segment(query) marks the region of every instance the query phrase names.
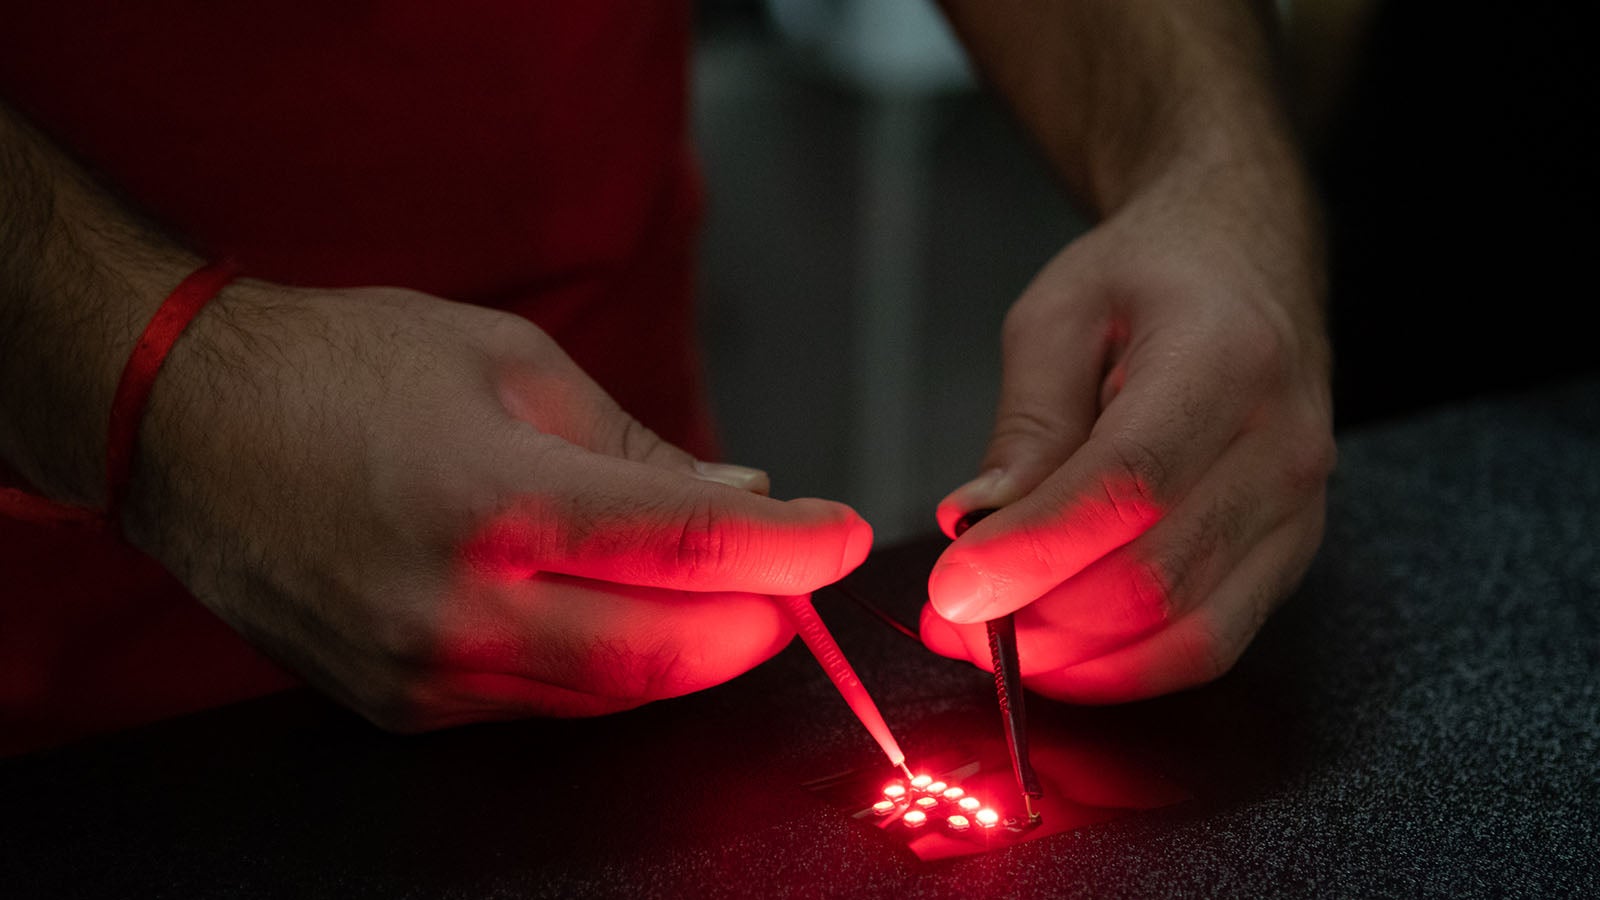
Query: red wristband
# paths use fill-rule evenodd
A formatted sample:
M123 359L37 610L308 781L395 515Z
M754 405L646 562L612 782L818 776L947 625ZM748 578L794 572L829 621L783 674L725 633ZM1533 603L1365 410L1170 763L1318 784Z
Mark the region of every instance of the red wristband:
M164 300L142 333L124 368L112 403L107 438L106 471L107 499L106 520L112 531L120 530L120 515L131 475L139 428L157 375L171 349L193 319L239 272L233 260L223 260L203 267L188 275Z
M114 532L120 530L120 512L130 478L138 431L154 380L170 350L198 312L237 274L237 267L230 259L200 268L185 278L163 301L141 335L121 375L111 409L107 445L107 508L104 512L39 496L14 487L0 486L0 515L38 524L105 527Z

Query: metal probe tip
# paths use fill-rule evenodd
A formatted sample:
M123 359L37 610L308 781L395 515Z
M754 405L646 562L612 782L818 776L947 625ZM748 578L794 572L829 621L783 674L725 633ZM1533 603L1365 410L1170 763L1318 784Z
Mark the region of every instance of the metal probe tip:
M914 777L912 772L903 760L899 765L899 767L906 777L908 781Z
M1030 825L1036 825L1040 823L1042 819L1041 814L1033 808L1033 799L1030 795L1024 794L1023 797Z

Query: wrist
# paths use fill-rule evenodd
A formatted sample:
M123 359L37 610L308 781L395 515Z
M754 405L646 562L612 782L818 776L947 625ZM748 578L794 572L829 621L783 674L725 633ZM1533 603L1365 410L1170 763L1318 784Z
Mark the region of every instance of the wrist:
M221 507L217 486L239 477L234 468L249 456L247 447L228 441L227 430L219 425L228 413L261 408L263 397L251 391L265 376L249 358L251 350L267 346L286 352L283 337L257 319L272 319L271 309L282 305L278 286L242 277L221 287L168 350L159 376L152 385L132 455L121 526L127 541L165 562L174 551L182 553L191 541L181 532L193 526L202 531L216 527L208 520L229 515ZM244 523L233 521L224 527L239 527Z
M139 224L96 189L85 174L18 117L0 105L0 457L32 487L55 499L99 508L105 501L105 441L112 400L124 365L146 323L170 290L200 262Z
M1239 260L1249 268L1249 278L1264 280L1277 296L1302 300L1320 311L1326 300L1326 251L1321 209L1316 192L1293 144L1285 137L1261 131L1248 142L1215 141L1173 161L1133 188L1111 216L1141 223L1141 227L1160 229L1173 240L1209 246Z

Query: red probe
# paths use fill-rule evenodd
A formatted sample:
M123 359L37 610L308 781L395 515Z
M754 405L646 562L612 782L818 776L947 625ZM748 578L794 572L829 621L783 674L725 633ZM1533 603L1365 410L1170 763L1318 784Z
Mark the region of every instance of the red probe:
M905 758L882 715L806 595L781 596L777 599L796 627L798 633L852 710L886 754L891 764L900 768L909 780L913 776L905 763Z

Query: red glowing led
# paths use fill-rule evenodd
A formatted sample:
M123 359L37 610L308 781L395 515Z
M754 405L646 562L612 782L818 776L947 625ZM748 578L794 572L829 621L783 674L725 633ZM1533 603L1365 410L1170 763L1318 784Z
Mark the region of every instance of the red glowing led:
M955 831L966 831L970 826L970 821L965 815L956 814L948 817L946 821L949 828Z
M891 800L902 798L906 793L906 788L901 784L897 782L888 785L884 787L882 792L885 797Z
M872 807L875 814L882 816L890 813L897 807L893 800L878 800Z
M930 793L935 794L941 793L947 789L947 784L942 781L934 781L926 786L926 790Z
M985 808L978 811L975 817L978 824L985 828L992 828L999 822L999 814L992 809Z
M959 799L958 804L962 810L968 813L977 811L981 807L981 803L976 797L963 797Z
M965 793L964 789L957 786L953 786L945 789L942 793L943 797L947 800L956 801L962 798Z
M935 807L939 801L935 798L926 796L916 800L916 805L923 810L929 810Z
M911 786L920 790L926 789L933 781L932 776L925 774L920 774L911 779Z
M920 827L926 823L928 815L920 810L909 810L903 818L903 822L909 827Z

